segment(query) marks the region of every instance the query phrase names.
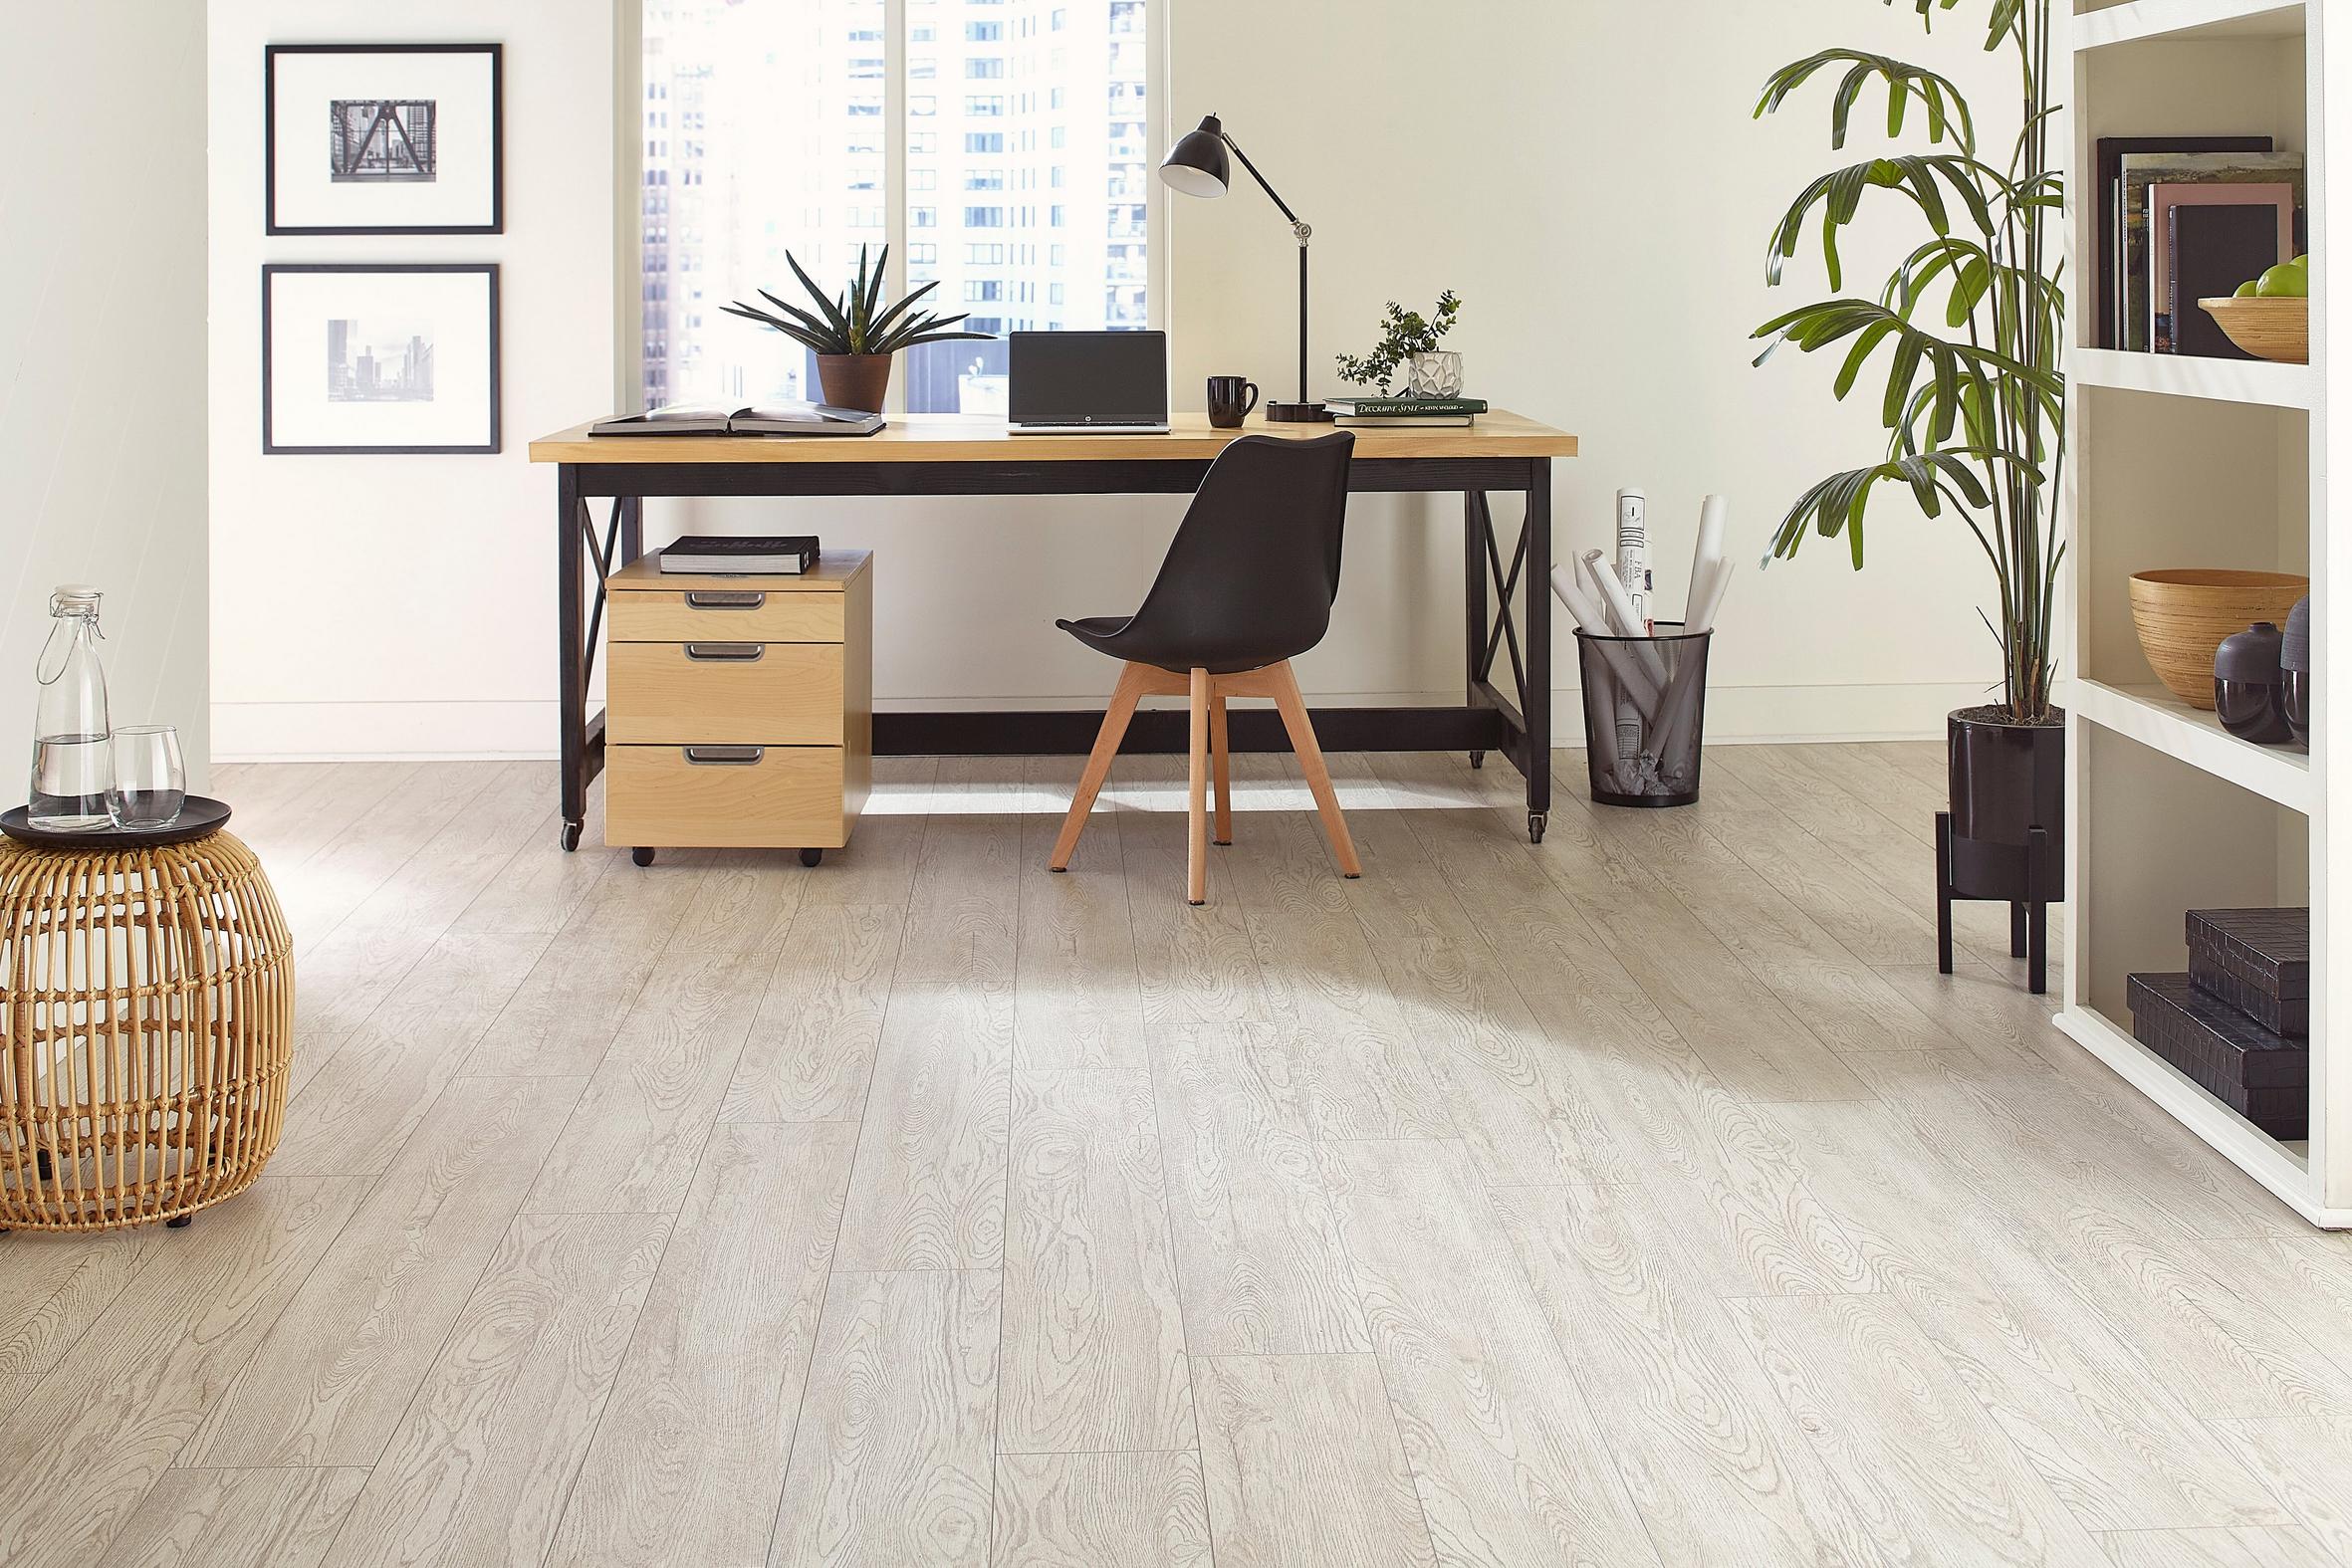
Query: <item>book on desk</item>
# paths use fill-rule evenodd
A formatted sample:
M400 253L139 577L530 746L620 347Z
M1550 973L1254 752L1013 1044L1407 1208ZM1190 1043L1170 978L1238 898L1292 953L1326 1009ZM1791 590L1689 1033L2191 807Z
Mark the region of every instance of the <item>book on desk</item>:
M779 436L865 436L881 429L886 421L881 414L807 402L789 402L731 408L722 404L671 403L641 413L615 416L594 422L588 429L592 436L772 435Z

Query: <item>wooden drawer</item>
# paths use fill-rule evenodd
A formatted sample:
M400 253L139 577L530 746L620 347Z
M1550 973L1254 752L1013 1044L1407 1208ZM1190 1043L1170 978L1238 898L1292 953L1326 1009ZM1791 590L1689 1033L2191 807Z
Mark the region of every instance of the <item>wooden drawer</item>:
M703 747L607 745L605 838L611 846L836 848L846 845L848 820L844 810L844 749L837 747Z
M614 642L609 651L607 739L617 743L783 745L842 745L844 738L843 648L841 644L711 641L682 643Z
M755 589L613 590L608 596L612 639L616 642L738 641L743 642L841 642L844 631L843 595L836 591Z

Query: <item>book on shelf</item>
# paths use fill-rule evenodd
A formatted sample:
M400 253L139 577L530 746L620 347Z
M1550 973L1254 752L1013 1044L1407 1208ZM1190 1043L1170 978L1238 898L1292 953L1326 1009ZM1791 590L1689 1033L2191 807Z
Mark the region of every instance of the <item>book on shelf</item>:
M2232 295L2242 282L2256 278L2291 255L2291 208L2286 186L2248 185L2201 189L2275 193L2267 200L2168 202L2162 193L2175 188L2159 185L2153 211L2164 241L2156 250L2151 344L2154 352L2237 359L2257 357L2234 343L2199 303L2203 299Z
M590 435L650 436L712 434L804 436L815 435L868 436L886 423L881 415L810 402L785 402L732 408L721 404L680 403L664 405L638 414L622 415L600 420L590 426Z
M665 573L717 575L799 575L812 570L820 558L819 540L812 536L765 537L702 536L683 536L659 552L659 569Z
M2298 222L2304 199L2303 159L2300 154L2236 152L2195 153L2125 153L2120 160L2120 189L2117 202L2119 288L2124 304L2119 346L2136 352L2153 349L2154 300L2154 253L2164 237L2151 223L2151 191L2156 185L2288 184Z
M1454 428L1469 427L1475 424L1475 416L1470 414L1368 415L1335 414L1332 422L1340 428L1373 429L1420 428Z
M2115 349L2124 345L2121 234L2122 159L2128 154L2165 153L2269 153L2274 145L2268 136L2155 136L2100 137L2095 144L2097 193L2096 347Z
M1349 416L1446 414L1451 415L1474 415L1489 412L1489 405L1485 399L1458 397L1410 397L1365 396L1324 399L1324 406L1335 414Z

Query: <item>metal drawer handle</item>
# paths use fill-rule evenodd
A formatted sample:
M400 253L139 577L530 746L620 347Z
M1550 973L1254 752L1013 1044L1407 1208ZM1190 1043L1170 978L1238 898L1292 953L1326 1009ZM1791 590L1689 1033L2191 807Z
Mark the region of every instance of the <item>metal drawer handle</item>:
M758 643L736 642L691 642L684 645L686 655L691 661L754 662L764 657L765 645Z
M688 590L685 594L685 601L689 608L704 609L755 609L764 605L767 595L763 590Z
M762 746L690 746L682 749L685 759L690 765L705 766L750 766L759 764L763 760L766 748Z

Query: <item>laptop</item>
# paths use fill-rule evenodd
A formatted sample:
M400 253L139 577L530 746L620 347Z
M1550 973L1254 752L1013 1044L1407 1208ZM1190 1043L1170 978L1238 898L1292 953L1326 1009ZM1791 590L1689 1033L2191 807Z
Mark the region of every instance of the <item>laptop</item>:
M1170 431L1166 335L1155 331L1015 332L1010 334L1008 415L1012 434L1164 433Z

